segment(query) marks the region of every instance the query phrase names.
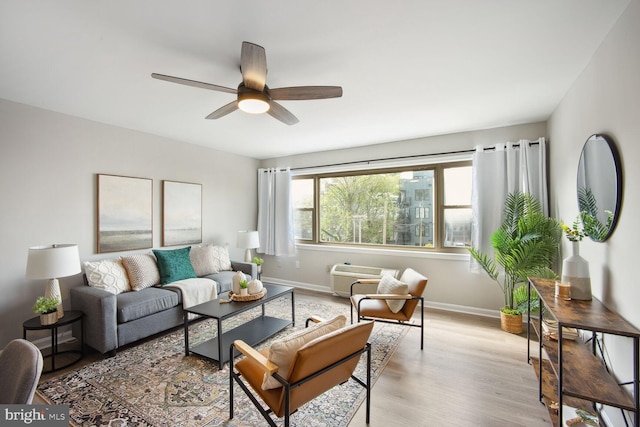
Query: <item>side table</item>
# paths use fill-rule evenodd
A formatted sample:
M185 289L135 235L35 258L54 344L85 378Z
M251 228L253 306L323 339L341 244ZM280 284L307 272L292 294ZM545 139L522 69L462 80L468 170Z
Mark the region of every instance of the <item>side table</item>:
M44 330L51 330L51 349L50 354L43 354L43 359L51 358L51 369L47 370L43 370L43 373L53 372L67 367L77 362L83 358L84 354L84 313L80 311L65 311L64 317L60 319L55 323L50 325L41 325L39 316L29 319L23 323L23 338L27 340L27 331ZM81 331L80 340L80 350L72 350L58 351L58 327L72 324L80 320ZM55 357L63 354L76 354L75 358L63 365L56 367Z

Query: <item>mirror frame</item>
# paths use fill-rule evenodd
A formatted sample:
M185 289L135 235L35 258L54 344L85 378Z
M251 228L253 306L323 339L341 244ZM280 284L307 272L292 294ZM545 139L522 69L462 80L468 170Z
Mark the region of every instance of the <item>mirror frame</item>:
M601 134L592 134L586 141L583 146L579 160L576 184L577 190L578 207L581 213L584 209L580 202L580 188L581 181L584 185L590 176L592 182L598 179L597 174L601 172L600 170L592 171L587 170L587 166L585 158L585 154L589 146L592 146L597 143L605 143L611 156L609 160L599 156L598 161L610 161L616 177L610 177L611 179L615 178L615 189L611 189L615 192L615 206L612 207L613 214L609 228L604 236L600 240L590 235L590 239L596 242L604 242L611 236L617 224L620 213L622 201L622 191L623 187L620 157L615 145L611 139L607 135ZM583 218L581 218L583 227L585 227ZM583 175L580 171L584 171ZM607 211L610 209L603 209Z

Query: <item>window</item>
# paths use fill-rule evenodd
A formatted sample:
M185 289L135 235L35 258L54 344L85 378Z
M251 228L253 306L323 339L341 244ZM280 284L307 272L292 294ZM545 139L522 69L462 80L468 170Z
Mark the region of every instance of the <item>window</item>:
M309 243L402 247L427 250L431 249L452 250L469 246L471 241L471 162L430 165L421 167L376 170L294 177L293 188L295 235L298 241Z
M472 219L471 200L472 167L468 166L466 167L444 168L444 196L443 209L444 227L445 231L444 236L444 247L467 247L471 245L471 223Z
M314 239L314 199L314 181L311 177L306 179L296 179L292 180L292 201L294 212L294 230L295 238L299 240L310 241Z

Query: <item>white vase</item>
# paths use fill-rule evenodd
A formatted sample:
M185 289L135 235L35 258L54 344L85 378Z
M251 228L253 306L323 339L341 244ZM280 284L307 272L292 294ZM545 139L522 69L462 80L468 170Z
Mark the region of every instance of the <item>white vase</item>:
M572 253L573 254L563 260L562 278L562 282L570 284L572 300L592 300L590 279L588 262L580 256L579 249L579 242L572 242Z

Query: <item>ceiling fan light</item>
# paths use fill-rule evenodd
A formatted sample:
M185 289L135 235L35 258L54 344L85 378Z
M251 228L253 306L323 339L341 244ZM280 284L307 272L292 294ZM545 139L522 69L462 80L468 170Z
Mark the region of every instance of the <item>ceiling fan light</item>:
M253 114L259 114L267 112L269 109L269 103L263 100L259 99L243 99L245 100L240 100L238 106L242 111Z
M247 92L249 91L239 91L238 96L238 108L245 112L253 114L259 114L267 112L269 110L270 106L268 97L263 93L255 91Z

